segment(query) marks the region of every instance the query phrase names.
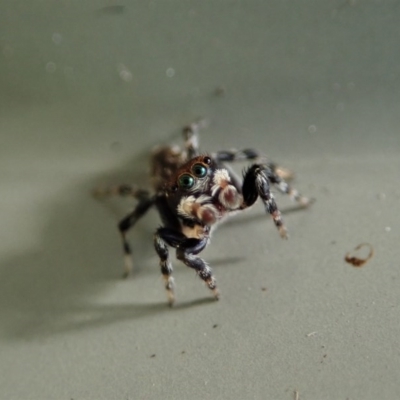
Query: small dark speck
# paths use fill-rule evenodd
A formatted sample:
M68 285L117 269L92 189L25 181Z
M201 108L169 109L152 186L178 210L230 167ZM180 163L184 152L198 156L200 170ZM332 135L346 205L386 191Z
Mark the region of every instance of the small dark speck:
M215 90L214 92L216 96L221 97L225 96L226 92L226 90L224 86L218 86Z
M116 141L110 144L110 150L114 152L120 152L122 149L122 144L120 142Z
M217 328L218 326L218 324L214 324L213 327L213 328Z
M267 291L267 288L265 287L261 287L262 292L263 291Z
M125 6L123 5L111 5L113 6L109 6L103 7L97 10L98 15L99 14L108 15L122 15L125 11Z
M152 358L156 357L156 354L153 354L149 357Z
M334 240L329 243L333 245L336 244L336 241Z
M186 352L184 349L181 353L181 354L185 354Z

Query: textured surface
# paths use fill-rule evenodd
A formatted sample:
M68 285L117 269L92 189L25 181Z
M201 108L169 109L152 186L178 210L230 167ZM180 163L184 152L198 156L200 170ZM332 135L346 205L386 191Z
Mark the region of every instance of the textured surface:
M400 38L398 1L357 1L170 1L90 2L9 0L0 3L0 208L0 398L10 400L39 399L293 399L296 389L301 400L342 399L393 399L398 397L400 313L399 271L400 135L398 45ZM130 181L146 184L147 154L155 143L180 142L180 128L201 115L211 122L200 138L203 150L255 147L296 172L295 185L303 192L318 199L309 211L290 212L290 201L277 195L290 233L290 241L282 241L260 206L221 227L203 255L214 268L223 298L216 304L193 272L175 262L177 306L169 310L152 244L152 233L159 223L154 212L140 222L129 237L135 249L136 277L121 281L122 260L116 223L131 207L130 201L95 202L88 193L96 184ZM372 243L376 256L359 270L343 262L344 254L363 241Z

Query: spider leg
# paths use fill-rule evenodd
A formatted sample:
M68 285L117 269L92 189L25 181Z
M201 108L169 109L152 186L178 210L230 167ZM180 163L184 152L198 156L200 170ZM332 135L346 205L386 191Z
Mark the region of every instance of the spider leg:
M263 202L266 210L271 215L276 226L282 238L287 238L287 231L285 226L284 226L281 214L278 208L272 193L270 191L270 184L267 172L268 171L266 166L258 164L254 164L245 172L242 186L243 202L241 208L244 209L253 205L259 196Z
M139 199L150 196L149 195L148 191L139 188L128 184L122 184L118 185L115 185L107 187L101 187L95 188L92 193L96 197L101 198L108 197L112 196L131 197Z
M189 238L177 231L169 228L159 228L156 232L154 240L155 249L160 258L160 263L161 271L163 275L170 305L174 303L174 288L172 275L172 266L170 262L167 245L177 249L176 254L177 258L189 267L195 269L200 278L204 281L213 292L215 298L219 299L219 293L216 286L216 281L209 266L201 258L196 256L208 245L208 238L201 239Z
M200 278L206 283L208 287L213 293L215 299L218 300L220 295L217 287L215 278L212 273L211 269L203 259L197 256L208 244L208 238L198 239L192 238L188 238L183 242L181 243L177 249L176 254L177 258L181 261L187 266L194 269L197 273Z
M227 162L247 161L256 160L265 161L265 156L257 150L253 149L248 149L238 150L235 149L231 150L222 150L212 154L213 159L220 163ZM293 172L288 169L271 162L267 162L266 166L282 179L286 179L288 180L293 178Z
M185 147L187 155L187 159L189 160L199 155L200 154L198 144L198 137L200 129L204 128L207 124L207 120L200 120L184 127L183 130L183 137L185 141Z
M306 207L311 204L313 200L303 196L296 189L292 187L273 170L266 168L265 171L269 181L274 184L281 193L289 195L291 199L299 203L301 206Z
M127 240L127 233L129 229L133 227L136 222L142 217L144 216L149 209L154 203L154 198L149 197L147 193L139 198L139 202L136 206L134 210L121 220L118 225L122 240L124 256L124 270L123 277L127 278L133 269L132 252L131 247Z
M217 151L216 153L212 153L212 158L218 162L232 162L239 161L254 160L262 157L260 153L256 150L252 149L248 149L240 150L232 149L234 150L225 150Z
M169 252L167 244L172 247L176 247L179 243L185 239L184 235L171 229L167 228L159 228L156 232L154 236L154 246L157 253L160 259L160 266L163 277L165 284L165 288L167 292L168 301L170 306L172 306L175 300L174 289L174 280L172 276L173 269L169 257Z

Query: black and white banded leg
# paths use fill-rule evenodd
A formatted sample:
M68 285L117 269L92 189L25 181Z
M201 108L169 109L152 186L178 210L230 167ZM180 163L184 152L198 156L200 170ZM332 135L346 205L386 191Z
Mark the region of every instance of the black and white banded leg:
M172 276L173 269L169 257L169 252L166 241L170 243L172 242L168 240L169 234L168 236L169 230L165 228L159 228L156 232L154 236L154 246L157 253L160 259L160 266L165 285L165 288L167 292L168 302L171 307L175 301L174 288L174 280Z
M98 198L110 197L111 196L132 197L140 200L149 196L149 191L145 190L139 188L128 184L122 184L118 185L114 185L106 187L99 187L93 190L93 195Z
M194 269L202 280L206 283L216 299L219 299L219 293L216 285L216 281L209 266L201 258L197 256L208 244L208 238L202 239L188 238L181 233L172 229L166 228L159 228L155 234L154 241L155 249L160 258L160 265L166 288L169 304L172 305L174 301L174 282L172 276L172 266L170 262L167 245L177 249L176 254L177 258L189 267Z
M274 171L266 167L265 172L270 182L274 184L281 193L286 194L293 200L300 204L301 206L306 207L311 204L313 200L303 196L296 189L291 186Z
M293 172L288 169L271 162L266 162L266 156L254 149L250 149L238 150L234 149L232 150L223 150L212 154L213 159L214 159L218 162L226 162L249 161L253 161L257 163L265 164L268 169L269 169L280 178L289 180L293 178Z
M213 293L215 299L218 300L220 296L216 283L216 281L214 277L211 269L203 259L197 256L208 244L208 238L200 239L191 238L187 238L184 242L181 243L177 249L176 254L177 258L181 261L187 266L194 269L197 273L200 278L205 282L208 287Z
M144 216L149 209L154 203L154 198L152 198L147 195L144 195L139 198L139 201L134 210L125 217L119 222L118 227L121 235L124 255L124 268L123 277L125 278L129 276L133 269L132 250L130 245L127 240L127 233L130 228L132 228L139 219Z
M183 135L185 143L185 147L188 161L189 160L199 155L199 147L198 138L200 129L201 129L207 126L207 121L203 119L198 121L184 127L183 130Z
M266 168L264 165L254 164L244 173L243 183L242 187L243 199L242 210L253 205L259 196L263 202L266 210L272 217L281 237L283 238L287 238L287 231L284 225L281 214L278 208L274 198L270 190L270 183L267 174Z
M263 157L257 150L252 149L248 149L240 150L233 149L231 150L222 150L212 154L212 158L218 162L227 162L246 161L253 160Z

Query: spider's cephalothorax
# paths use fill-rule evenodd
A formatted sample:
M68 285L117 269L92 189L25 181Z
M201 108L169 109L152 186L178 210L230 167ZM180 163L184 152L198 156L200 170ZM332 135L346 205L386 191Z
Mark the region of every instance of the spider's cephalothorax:
M199 155L197 142L200 123L194 123L184 128L185 149L181 150L177 147L161 147L154 150L152 156L152 181L155 194L127 185L120 185L104 190L97 190L96 195L116 194L135 197L138 201L136 208L119 223L119 229L122 237L124 253L124 276L128 276L132 269L131 249L126 237L127 232L153 205L158 209L162 222L162 227L158 228L154 236L154 247L160 259L161 270L165 283L169 302L172 306L174 299L174 283L172 275L172 267L169 257L169 247L176 248L176 257L189 267L194 268L199 276L213 292L215 299L220 297L211 268L198 255L208 244L211 232L215 225L230 214L250 207L260 198L283 238L287 238L286 230L273 196L270 191L270 186L274 185L280 192L287 194L304 207L311 203L308 198L302 196L285 182L284 178L290 177L291 173L271 163L254 162L244 173L242 181L223 163L241 160L257 160L261 158L257 151L249 149L238 151L222 151L208 155Z

